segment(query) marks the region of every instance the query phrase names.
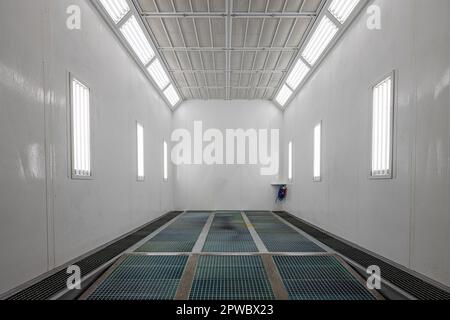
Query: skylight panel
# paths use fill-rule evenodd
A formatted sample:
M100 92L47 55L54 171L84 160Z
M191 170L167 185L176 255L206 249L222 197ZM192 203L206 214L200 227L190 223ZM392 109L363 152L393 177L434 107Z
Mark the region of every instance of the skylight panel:
M338 27L326 16L324 16L321 21L319 25L310 39L302 54L303 58L311 65L315 64L328 46L338 31Z
M164 94L172 106L175 106L180 100L180 98L172 84L164 91Z
M281 89L276 98L276 101L282 106L284 106L289 99L293 93L293 92L287 85L283 85L282 89Z
M303 80L310 70L310 69L303 61L299 59L292 71L286 82L289 87L294 90L298 89L297 88Z
M100 0L101 3L111 18L114 22L116 24L122 20L130 10L130 9L126 0Z
M131 16L129 20L120 28L121 33L122 33L126 40L142 63L142 64L146 65L155 55L155 54L149 42L137 20L136 20L135 16Z
M349 17L360 1L361 0L334 0L331 4L329 8L329 12L342 24L344 24Z
M147 69L149 73L157 85L158 85L161 90L165 88L169 85L170 81L159 60L157 58Z

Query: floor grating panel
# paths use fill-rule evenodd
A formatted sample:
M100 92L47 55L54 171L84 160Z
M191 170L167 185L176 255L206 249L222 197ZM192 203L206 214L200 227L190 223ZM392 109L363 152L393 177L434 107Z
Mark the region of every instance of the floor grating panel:
M258 249L244 221L240 212L230 213L222 213L218 212L215 216L203 248L203 252L258 252Z
M87 300L170 300L174 299L176 293L188 258L187 256L128 256L94 291Z
M190 294L190 300L273 300L274 296L262 262L261 258L257 256L200 256L198 266Z
M324 252L326 251L278 219L269 212L263 213L247 212L246 214L267 249L271 252L292 252L315 253Z
M167 228L161 232L137 249L136 252L191 252L205 224L211 213L203 212L187 212Z
M276 264L291 300L375 300L374 296L342 265L336 257L332 256L275 256L274 260Z

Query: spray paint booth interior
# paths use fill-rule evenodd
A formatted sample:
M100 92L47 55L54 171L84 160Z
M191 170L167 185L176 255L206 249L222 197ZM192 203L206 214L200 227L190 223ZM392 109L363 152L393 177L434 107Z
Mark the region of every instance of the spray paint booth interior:
M439 0L0 0L0 295L1 299L174 300L323 300L450 299L450 1ZM82 281L72 282L82 288L70 288L72 275Z

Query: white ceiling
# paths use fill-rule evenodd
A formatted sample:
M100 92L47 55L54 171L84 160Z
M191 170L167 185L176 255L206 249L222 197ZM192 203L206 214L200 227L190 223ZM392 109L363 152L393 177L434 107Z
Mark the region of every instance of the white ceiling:
M298 53L327 0L131 0L145 22L151 38L183 99L258 99L273 100L296 60Z

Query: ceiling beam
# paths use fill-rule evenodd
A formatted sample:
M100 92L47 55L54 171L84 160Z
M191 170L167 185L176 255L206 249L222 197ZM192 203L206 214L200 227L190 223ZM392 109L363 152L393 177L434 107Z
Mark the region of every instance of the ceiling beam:
M232 86L228 88L237 89L247 90L249 89L264 90L271 89L275 89L278 87L273 87L261 86L257 87L253 86L239 86L241 87L236 86ZM194 86L190 86L188 87L180 87L180 89L198 90L203 89L226 89L226 87L222 86L204 86L200 87Z
M233 69L228 72L235 73L250 74L252 73L257 74L261 73L268 74L283 74L289 71L287 70L249 70ZM169 70L170 73L187 73L185 74L194 73L198 73L217 74L222 74L226 72L225 70L215 70L209 69L211 70L204 69L206 70Z
M232 41L232 37L233 23L231 15L233 11L233 6L234 0L226 0L226 12L227 10L226 23L226 64L225 68L226 72L226 100L229 100L231 97L231 57Z
M285 19L304 18L309 19L317 16L317 12L249 12L233 12L229 13L223 12L180 12L153 12L145 11L141 13L143 17L148 18L225 18L229 17L236 18L253 18L257 19L266 18L276 18L280 19L287 18Z
M196 52L200 51L217 52L229 51L242 52L254 52L258 51L277 52L297 52L299 48L295 47L158 47L157 49L161 51L180 52Z

